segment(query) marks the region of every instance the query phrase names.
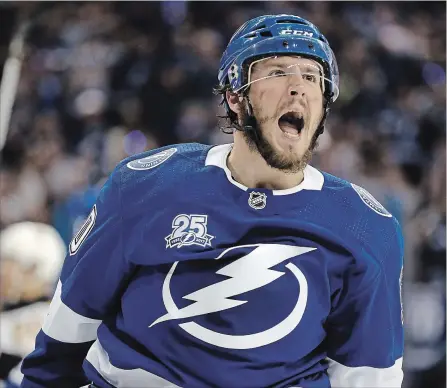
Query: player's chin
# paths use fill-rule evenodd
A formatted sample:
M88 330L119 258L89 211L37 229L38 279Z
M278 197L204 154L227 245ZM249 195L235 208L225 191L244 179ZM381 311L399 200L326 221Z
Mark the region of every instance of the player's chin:
M284 134L280 128L278 128L279 133L275 140L275 148L282 154L291 158L300 158L304 153L307 149L309 143L306 134L302 133L297 136L292 137L288 134Z
M289 165L293 170L293 166L300 165L303 158L305 156L306 150L301 148L290 144L285 146L277 145L273 148L275 152L277 160L282 160L285 165Z
M280 150L286 154L292 154L298 157L302 156L306 151L310 143L306 131L304 130L297 134L292 134L283 132L278 126L275 138L275 142L278 150Z
M297 173L303 169L303 162L302 158L298 157L295 155L282 155L277 158L278 164L277 162L276 168L277 168L283 172L288 173Z

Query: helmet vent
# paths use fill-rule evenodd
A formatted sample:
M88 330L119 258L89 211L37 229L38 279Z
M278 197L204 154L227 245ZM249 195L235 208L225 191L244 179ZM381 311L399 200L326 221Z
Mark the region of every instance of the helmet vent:
M265 31L261 31L259 34L263 37L273 37L273 36L271 32L272 31L266 30Z
M306 23L301 21L295 20L277 20L276 22L277 24L286 23L291 23L303 25L309 25Z
M254 32L244 35L245 36L243 37L247 39L252 38L257 36L257 33L255 32Z
M257 27L253 29L251 30L254 31L255 31L266 28L266 25L262 25Z

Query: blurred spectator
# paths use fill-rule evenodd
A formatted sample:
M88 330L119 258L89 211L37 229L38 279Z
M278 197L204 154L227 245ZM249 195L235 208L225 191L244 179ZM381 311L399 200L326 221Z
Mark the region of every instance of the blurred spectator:
M15 223L7 227L0 232L0 254L1 258L0 267L0 317L1 321L0 334L1 343L0 362L0 381L7 380L11 383L16 383L20 382L19 364L22 358L33 349L36 336L42 325L44 317L47 313L55 285L57 281L64 258L67 252L66 246L55 228L43 223L25 221Z

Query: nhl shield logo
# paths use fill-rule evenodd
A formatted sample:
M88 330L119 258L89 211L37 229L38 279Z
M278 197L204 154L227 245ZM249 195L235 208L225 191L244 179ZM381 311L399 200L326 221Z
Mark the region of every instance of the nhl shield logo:
M265 208L266 206L267 197L266 194L258 192L251 192L248 201L249 206L253 208L254 209L259 210Z

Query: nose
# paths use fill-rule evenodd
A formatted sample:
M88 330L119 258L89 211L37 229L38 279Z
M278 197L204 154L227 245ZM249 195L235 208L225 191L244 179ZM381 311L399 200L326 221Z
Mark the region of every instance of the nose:
M299 97L305 97L305 89L303 84L299 83L291 83L291 84L289 87L289 94L290 96Z
M304 97L305 95L304 89L298 90L301 89L296 87L294 88L290 88L289 91L291 96L299 96Z
M298 70L295 74L290 76L290 81L288 89L289 93L289 95L294 96L306 97L305 96L305 90L302 76L300 71Z

